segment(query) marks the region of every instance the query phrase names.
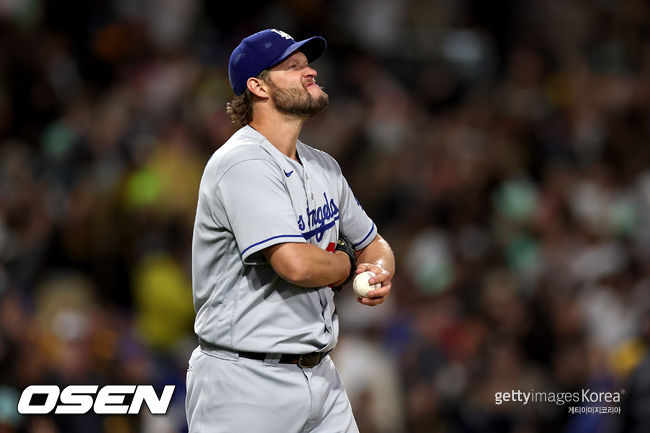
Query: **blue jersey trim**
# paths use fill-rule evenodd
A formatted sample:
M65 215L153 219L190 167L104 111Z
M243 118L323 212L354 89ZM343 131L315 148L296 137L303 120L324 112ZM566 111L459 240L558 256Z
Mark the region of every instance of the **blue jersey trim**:
M375 226L374 222L373 222L370 230L366 236L359 242L355 244L353 244L354 249L355 248L360 245L364 243L369 236L371 235L375 228Z
M242 258L246 252L247 251L252 248L259 245L274 239L286 237L292 238L299 237L303 237L303 235L290 235L286 234L288 235L279 235L268 238L251 245L244 250L241 254Z
M339 216L337 215L333 220L328 223L321 226L313 230L303 233L302 236L307 240L308 240L315 235L321 234L321 235L326 231L335 225L336 221L339 220ZM317 236L317 240L320 241L320 238L319 240Z

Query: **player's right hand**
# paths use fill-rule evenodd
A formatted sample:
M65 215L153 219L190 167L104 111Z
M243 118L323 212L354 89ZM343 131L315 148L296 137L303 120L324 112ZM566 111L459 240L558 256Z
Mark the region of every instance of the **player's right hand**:
M376 275L367 281L371 285L381 283L381 287L373 290L368 293L368 297L357 297L357 301L363 305L372 306L378 305L384 302L392 289L392 282L391 284L392 274L377 264L367 263L358 264L355 274L359 274L366 271L372 272Z

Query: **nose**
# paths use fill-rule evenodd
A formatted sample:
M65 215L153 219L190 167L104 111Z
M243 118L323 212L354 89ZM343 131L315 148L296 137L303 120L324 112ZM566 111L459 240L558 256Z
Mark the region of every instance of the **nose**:
M305 69L305 77L310 78L308 77L315 78L317 75L317 71L311 67L310 66L306 66Z

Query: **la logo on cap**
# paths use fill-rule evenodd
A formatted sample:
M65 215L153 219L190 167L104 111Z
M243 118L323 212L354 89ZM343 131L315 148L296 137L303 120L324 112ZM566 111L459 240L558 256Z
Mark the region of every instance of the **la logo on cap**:
M271 31L276 33L282 37L289 40L293 40L292 36L291 36L287 33L283 31L275 29L270 29Z

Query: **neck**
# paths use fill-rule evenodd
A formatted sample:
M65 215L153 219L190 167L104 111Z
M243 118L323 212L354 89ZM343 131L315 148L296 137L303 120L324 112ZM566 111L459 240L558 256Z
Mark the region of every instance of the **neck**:
M297 161L296 150L296 146L299 134L305 119L299 117L286 115L275 111L272 111L256 114L253 120L249 125L255 129L260 133L275 147L288 157Z

